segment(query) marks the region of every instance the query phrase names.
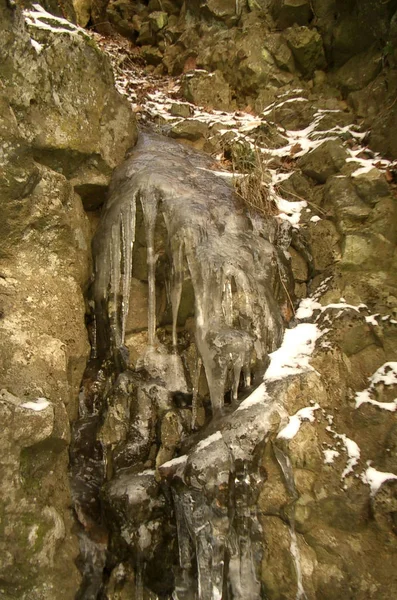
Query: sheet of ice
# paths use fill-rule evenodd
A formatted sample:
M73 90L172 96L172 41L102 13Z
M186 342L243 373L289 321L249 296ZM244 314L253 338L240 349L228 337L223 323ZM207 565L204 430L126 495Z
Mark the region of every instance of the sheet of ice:
M316 324L306 323L302 323L293 328L285 331L283 341L281 347L277 350L269 355L271 360L270 364L265 374L264 378L265 382L277 380L290 375L294 375L305 371L312 370L309 361L310 357L314 350L316 341L320 337L321 333Z
M362 481L370 486L371 492L371 496L375 496L381 486L385 481L397 479L397 475L393 473L379 471L369 465L368 467L361 477Z
M293 415L289 417L289 421L287 425L278 433L277 438L286 439L290 440L297 434L303 421L308 421L313 422L315 419L314 415L314 411L320 409L320 405L317 402L315 405L308 407L303 408L298 411Z
M26 402L20 405L22 408L26 408L37 412L40 411L45 410L50 404L50 402L45 398L38 398L35 400Z

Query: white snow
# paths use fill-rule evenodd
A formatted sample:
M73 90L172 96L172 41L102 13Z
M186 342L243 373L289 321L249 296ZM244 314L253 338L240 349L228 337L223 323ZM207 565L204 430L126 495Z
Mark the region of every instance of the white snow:
M355 408L358 409L361 405L365 403L369 403L380 408L394 413L397 409L397 398L391 402L380 402L371 398L371 393L370 389L367 389L357 393L355 397L356 404Z
M30 26L40 29L50 31L54 33L66 33L70 35L82 35L87 38L91 39L90 35L85 30L80 27L75 25L67 20L49 13L38 4L33 4L32 10L23 10L23 13L26 23Z
M269 397L266 391L266 384L262 383L244 400L241 403L237 409L237 411L247 409L254 405L259 403L264 402L269 399Z
M310 218L310 222L311 222L315 223L321 220L321 218L317 215L315 215Z
M315 419L314 415L314 411L319 409L320 407L317 402L314 406L302 408L293 415L289 417L289 421L287 425L278 433L277 438L287 439L289 440L293 438L298 432L303 421L308 421L313 422Z
M314 350L316 340L320 337L321 333L315 324L305 323L300 323L295 328L286 330L281 347L270 355L271 362L264 376L264 381L273 381L290 375L294 375L312 369L309 363L309 359Z
M387 362L377 369L377 370L371 377L369 380L371 384L371 388L374 384L382 383L385 385L393 385L397 384L397 362Z
M40 411L45 410L50 404L50 403L47 399L43 398L37 398L37 399L33 401L29 401L20 405L22 408L26 408L37 412Z
M200 451L207 447L213 443L222 439L222 435L220 431L217 431L217 432L206 438L198 443L195 449L195 451Z
M366 322L371 325L373 326L377 326L378 324L377 320L376 319L380 317L379 313L371 315L365 317Z
M331 424L325 428L337 439L342 441L346 451L348 458L346 466L341 475L341 480L345 479L345 477L351 473L358 462L360 458L361 454L360 449L356 442L348 437L344 434L338 433L332 429Z
M327 464L332 464L334 461L340 454L337 450L331 449L325 449L327 450L323 450L324 458L324 463Z
M356 393L355 398L356 404L355 408L358 409L363 403L369 403L382 409L392 412L397 411L397 398L391 402L380 402L372 398L372 393L374 392L376 384L391 385L397 385L397 362L387 362L377 369L377 370L369 379L369 386L364 390Z
M341 479L344 479L347 475L351 473L358 462L361 454L360 449L356 442L349 438L344 434L337 434L337 437L342 440L345 446L346 451L348 455L348 459L347 464L343 472L342 471Z
M393 473L379 471L369 465L368 467L361 477L362 481L370 486L371 492L371 496L374 496L378 491L381 486L385 481L397 479L397 475Z
M161 465L159 466L162 468L167 468L176 466L181 465L187 462L188 458L188 456L186 455L182 455L182 456L172 459Z
M35 50L37 54L40 54L43 48L43 45L38 42L32 38L30 40L31 44Z
M296 312L295 317L299 320L307 319L312 317L314 310L322 310L322 305L314 299L309 297L302 299Z

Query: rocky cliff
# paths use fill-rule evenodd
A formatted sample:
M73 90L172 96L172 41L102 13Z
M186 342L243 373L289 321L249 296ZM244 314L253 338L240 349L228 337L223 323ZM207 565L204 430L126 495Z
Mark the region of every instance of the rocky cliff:
M394 599L396 594L397 434L397 326L395 142L395 27L396 1L281 0L184 2L152 0L148 3L117 2L54 2L21 11L7 2L0 3L0 95L1 167L0 328L2 437L0 595L6 599L186 599ZM72 22L121 32L130 42L90 34ZM142 130L138 145L134 113L139 117Z

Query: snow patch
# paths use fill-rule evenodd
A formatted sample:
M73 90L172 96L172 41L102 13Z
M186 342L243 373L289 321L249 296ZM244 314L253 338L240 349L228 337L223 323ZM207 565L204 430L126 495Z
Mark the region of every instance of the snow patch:
M376 384L391 385L397 385L397 362L387 362L377 369L377 370L369 379L369 387L362 391L355 394L355 400L356 404L355 408L358 409L363 403L369 403L382 409L392 412L397 411L397 398L391 402L380 402L372 398L372 393L374 392Z
M369 465L368 467L361 477L362 481L370 486L371 492L371 496L375 496L381 486L385 481L392 480L396 480L397 476L393 473L379 471Z
M220 431L217 431L217 432L206 438L198 443L195 450L200 451L212 444L222 439L222 435Z
M292 375L298 374L306 371L313 370L308 361L314 350L316 341L320 337L321 333L316 324L302 323L292 329L286 330L281 347L270 355L271 362L264 376L264 381L274 381Z
M337 450L331 449L325 449L327 450L323 450L324 458L324 463L327 464L332 464L334 461L340 454Z
M315 419L314 415L314 411L320 409L318 402L314 406L302 408L293 415L289 417L289 421L287 425L278 433L277 438L292 440L298 432L303 421L308 421L313 422Z
M23 408L29 409L38 412L46 409L50 404L50 403L47 399L43 398L37 398L37 399L33 401L29 401L20 405Z

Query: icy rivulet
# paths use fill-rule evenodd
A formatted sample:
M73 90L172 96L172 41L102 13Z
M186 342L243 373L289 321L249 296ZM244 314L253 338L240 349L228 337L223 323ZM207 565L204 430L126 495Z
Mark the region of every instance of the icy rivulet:
M72 450L74 503L82 525L101 520L97 499L103 483L108 522L130 549L135 571L136 598L141 597L146 570L152 569L164 547L167 527L177 532L180 568L174 567L173 598L212 600L224 597L259 599L260 585L256 571L260 562L259 526L255 506L259 468L253 464L255 447L263 442L280 417L275 405L266 407L264 385L235 411L222 417L225 393L231 391L232 402L237 402L239 387L251 387L251 374L258 382L268 363L268 355L280 345L283 332L282 305L286 303L291 278L284 254L285 224L279 225L274 218L248 217L230 183L214 170L211 159L170 140L151 134L143 134L129 159L115 172L109 194L93 244L95 272L93 295L95 310L94 358L86 374L87 381L100 363L102 367L81 397L80 418L74 426L74 445ZM132 371L125 346L128 312L134 310L134 297L129 295L135 265L134 253L139 243L147 252L148 307L148 343ZM153 466L153 444L166 444L165 426L173 417L181 424L187 411L190 427L197 429L196 417L201 366L206 374L213 416L217 419L189 441L189 427L185 429L174 451L189 454L168 461L155 458L156 471L146 467ZM183 367L179 350L178 312L186 280L190 280L194 293L195 360ZM103 547L81 535L87 585L80 598L94 598L100 587L104 560ZM128 408L123 426L127 431L127 444L103 448L103 415L109 414L121 393ZM157 337L156 288L166 284L172 315L172 332L168 344ZM171 401L177 392L192 396L192 409L178 411ZM161 430L160 439L150 438L153 420ZM172 504L177 524L165 525ZM160 477L167 485L163 496L158 483Z

